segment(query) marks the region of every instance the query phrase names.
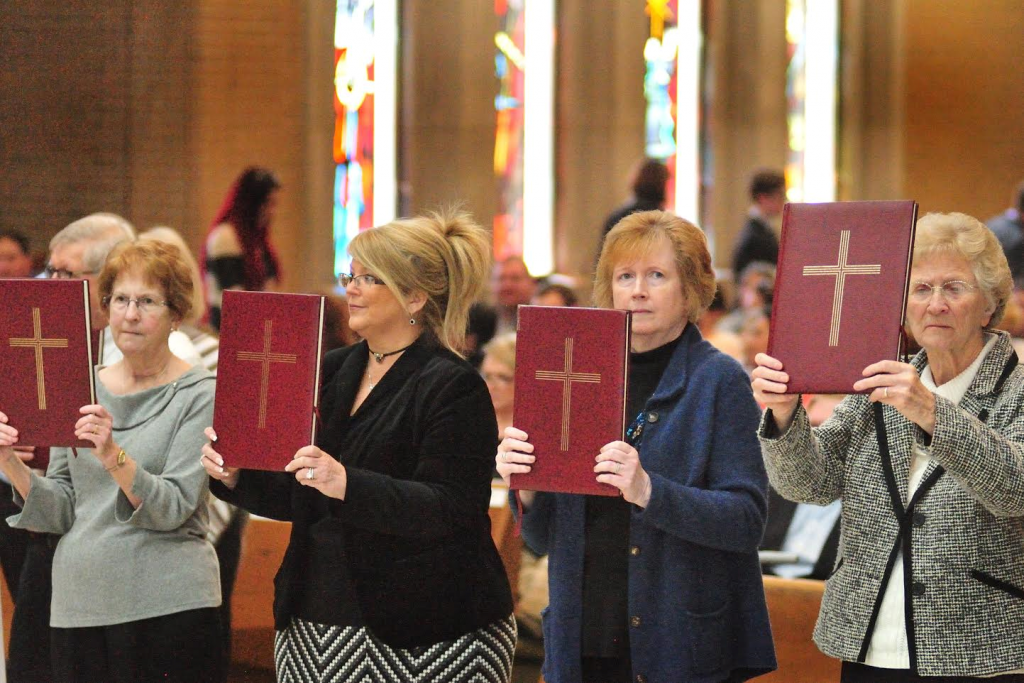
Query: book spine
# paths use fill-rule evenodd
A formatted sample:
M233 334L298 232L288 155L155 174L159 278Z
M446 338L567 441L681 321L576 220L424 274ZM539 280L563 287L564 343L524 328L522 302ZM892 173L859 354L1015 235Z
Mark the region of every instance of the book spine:
M906 315L914 247L916 236L916 225L918 213L918 203L912 201L909 244L907 252L907 259L904 280L904 290L902 302L901 313L899 321L899 330L896 353L895 357L898 361L903 360L902 355L907 352L907 347L905 343L906 337L904 330Z
M89 280L82 280L83 288L84 310L84 320L85 330L84 335L87 352L88 374L90 385L90 397L92 405L96 403L95 370L96 360L93 353L92 342L91 317L91 309L89 287Z
M781 284L784 276L785 252L786 249L789 218L791 208L791 204L787 202L783 207L782 222L779 251L776 272L776 280L774 286L776 297L783 292ZM776 323L776 316L772 315L769 320L769 337L767 349L767 355L775 358L775 352L774 345L776 337L775 331ZM774 308L782 302L776 298ZM739 275L738 273L734 275L734 281Z
M631 343L631 322L632 312L626 311L624 323L625 324L623 361L624 365L623 383L621 399L622 401L620 435L620 440L625 440L625 431L627 427L627 420L630 417L626 415L627 405L627 399L626 395L628 391L629 381L629 366Z
M319 300L318 314L317 337L316 360L314 365L313 386L312 417L311 421L310 444L314 444L316 439L316 434L318 423L321 378L321 374L323 355L323 334L325 311L325 297L321 296Z

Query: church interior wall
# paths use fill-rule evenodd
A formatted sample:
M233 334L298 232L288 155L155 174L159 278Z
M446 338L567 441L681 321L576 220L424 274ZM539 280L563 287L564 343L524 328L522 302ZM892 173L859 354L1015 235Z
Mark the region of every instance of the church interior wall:
M285 186L275 230L289 289L308 290L328 285L331 277L331 69L332 3L295 0L191 0L169 3L153 0L53 3L4 0L0 22L0 161L0 228L22 228L42 250L51 235L72 220L96 209L121 212L143 228L162 223L180 229L196 249L231 180L248 163L274 168ZM914 198L927 210L960 210L984 218L1005 208L1013 185L1024 176L1024 40L1024 1L953 3L937 0L843 0L838 191L840 199ZM555 256L559 270L586 274L598 249L601 219L627 196L626 175L643 150L642 49L646 27L620 0L563 0L559 5L557 54ZM399 138L400 211L407 214L460 200L485 226L492 222L497 200L492 165L494 113L493 20L490 3L473 0L404 3ZM784 0L749 2L712 1L707 53L714 71L711 134L715 163L704 221L714 233L720 266L728 262L729 245L745 211L747 174L756 166L783 164L786 146Z

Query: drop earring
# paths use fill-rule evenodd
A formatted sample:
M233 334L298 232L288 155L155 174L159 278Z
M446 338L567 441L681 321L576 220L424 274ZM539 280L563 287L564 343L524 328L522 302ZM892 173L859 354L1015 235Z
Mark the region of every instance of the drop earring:
M413 326L416 324L416 320L414 318L410 317L409 322L410 325Z

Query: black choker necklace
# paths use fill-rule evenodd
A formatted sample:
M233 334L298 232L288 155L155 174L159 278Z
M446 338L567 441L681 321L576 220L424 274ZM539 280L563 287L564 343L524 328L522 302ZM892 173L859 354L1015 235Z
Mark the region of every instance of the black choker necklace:
M383 359L390 356L398 354L406 350L412 346L411 344L404 347L390 352L382 353L375 352L367 347L370 353L376 361L379 364L383 363Z

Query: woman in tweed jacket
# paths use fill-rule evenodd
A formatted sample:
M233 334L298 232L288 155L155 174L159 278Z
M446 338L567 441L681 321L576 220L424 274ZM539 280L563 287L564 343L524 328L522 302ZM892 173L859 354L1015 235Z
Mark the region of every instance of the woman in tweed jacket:
M812 430L796 396L783 394L788 378L780 361L760 353L752 382L757 398L768 407L760 429L762 448L771 483L788 499L823 505L840 498L843 504L840 558L828 582L814 638L822 652L843 660L842 682L934 680L1024 682L1024 376L1007 334L990 330L1000 319L1011 291L1011 276L999 243L984 225L967 215L929 214L918 222L906 324L924 349L909 364L884 360L868 366L853 389L869 393L848 396L824 425Z

